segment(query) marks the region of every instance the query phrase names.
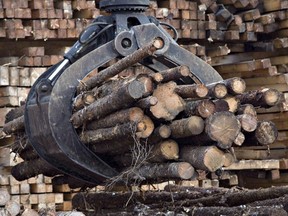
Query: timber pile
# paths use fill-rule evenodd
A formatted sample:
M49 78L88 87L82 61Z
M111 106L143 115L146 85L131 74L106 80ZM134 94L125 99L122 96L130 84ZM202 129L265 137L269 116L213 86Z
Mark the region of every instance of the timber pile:
M247 134L252 132L239 133L232 146L234 150L230 149L226 150L225 157L233 161L235 156L240 160L228 169L224 166L221 172L203 172L197 169L198 181L190 181L185 183L201 186L223 186L243 185L249 187L268 187L272 185L283 185L288 183L287 166L287 143L288 138L286 118L287 104L287 26L287 1L253 0L201 0L195 1L175 0L157 1L151 1L151 7L147 13L175 26L179 34L179 42L185 48L210 63L226 79L234 77L242 77L245 81L248 90L275 89L283 93L281 103L271 108L262 108L256 107L257 121L272 121L279 131L278 138L274 143L268 145L259 145L251 138L251 143L247 144ZM1 0L0 5L0 79L0 127L4 126L6 114L24 101L31 86L37 77L49 67L61 59L66 47L71 46L81 30L90 23L93 17L97 16L100 12L97 8L97 1L79 0L75 1L65 0L56 1L48 0L24 0L20 3L13 0ZM166 139L170 138L184 141L183 138L166 137L171 125L185 124L189 125L189 120L185 122L180 122L184 117L177 116L175 122L169 119L163 123L169 122L169 127L162 125L163 121L156 123L147 106L147 100L141 100L133 110L138 117L129 117L129 121L139 121L138 107L145 108L143 113L151 118L156 131L149 137L157 142L156 136L162 136ZM64 198L70 191L68 184L72 187L79 186L65 176L60 187L61 179L54 179L54 188L58 188L58 192L64 192ZM131 155L125 154L120 158L113 155L116 165L122 164L121 168L131 166ZM80 108L75 104L75 110L83 108L83 99L84 105L91 104L88 93L80 97ZM136 136L142 140L142 128L147 126L137 122ZM138 74L143 68L138 66L126 70L126 74ZM20 153L29 152L28 161L32 159L38 159L36 154L31 153L31 145ZM89 130L100 130L91 123L91 129L79 134L85 141ZM115 128L115 137L127 129L127 124L122 127ZM162 104L153 97L148 98L149 106L156 106L155 103ZM185 90L175 86L175 92L185 98ZM96 93L103 97L107 94L102 87L101 91L94 89L92 96ZM164 149L171 149L175 140L168 140ZM1 146L9 144L13 139L0 139ZM201 112L195 109L192 113L195 122L199 116ZM201 99L201 103L209 107L211 100ZM103 151L109 151L109 141ZM11 160L1 155L1 161ZM138 77L134 84L143 82ZM208 117L201 117L204 122L208 121ZM1 167L1 174L8 175ZM157 170L167 167L151 167ZM178 132L187 135L188 131L183 131ZM161 151L155 153L159 159ZM11 167L10 161L4 169ZM219 99L218 105L224 103ZM255 105L250 112L254 113ZM156 158L157 164L162 161ZM244 115L239 120L243 121ZM246 126L251 131L250 125ZM105 129L100 131L105 134ZM96 134L94 139L99 139ZM97 152L97 140L95 146ZM243 145L244 136L246 140ZM170 88L174 88L172 83ZM217 141L218 145L222 143Z
M287 187L279 187L255 190L240 190L235 188L231 189L215 188L201 188L177 186L173 185L167 185L163 191L151 192L115 192L111 193L107 192L103 193L78 193L73 199L73 204L77 209L81 209L86 215L117 215L121 214L128 215L171 215L191 215L195 216L202 215L208 216L225 215L233 215L238 216L245 215L286 216L288 211L287 206ZM161 200L160 204L157 200Z

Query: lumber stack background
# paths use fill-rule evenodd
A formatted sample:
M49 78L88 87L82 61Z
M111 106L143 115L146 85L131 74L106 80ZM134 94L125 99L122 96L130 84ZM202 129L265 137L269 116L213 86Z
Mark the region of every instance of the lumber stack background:
M247 170L242 173L246 180L242 182L241 173L237 175L230 170L222 177L221 184L232 186L240 183L248 187L263 186L288 184L288 150L287 146L288 134L288 101L288 87L287 83L288 61L288 6L287 1L255 0L205 0L191 1L179 0L175 1L169 0L161 1L152 1L147 14L154 16L164 22L172 24L180 34L178 43L210 64L222 75L224 79L238 76L245 79L248 91L267 87L276 89L283 92L283 99L279 106L268 109L257 109L259 120L270 120L275 123L280 133L277 141L269 147L258 146L235 148L235 152L238 158L252 160L239 165L240 169L259 159L263 160L256 172ZM0 127L4 126L5 116L11 109L19 106L26 97L35 80L50 66L61 60L64 53L76 40L79 34L94 18L102 13L98 8L98 1L79 0L75 1L61 0L57 1L49 0L0 0ZM9 175L10 168L20 160L14 162L14 156L9 154L10 148L0 148L0 155L1 166L0 175L0 185L10 191L11 199L19 201L23 204L36 209L55 204L59 210L70 210L73 191L66 186L52 187L51 179L43 176L19 183ZM203 173L203 179L195 182L182 182L182 184L195 185L206 187L219 185L219 181L217 176L207 179ZM0 145L4 146L12 140L6 139L0 139ZM246 181L248 175L250 181Z

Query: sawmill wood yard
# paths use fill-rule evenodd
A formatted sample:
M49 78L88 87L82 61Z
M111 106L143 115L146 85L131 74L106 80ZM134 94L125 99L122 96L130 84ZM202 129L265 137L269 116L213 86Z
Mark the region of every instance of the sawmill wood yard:
M234 215L288 216L288 23L288 0L137 0L133 1L85 0L0 0L0 216L21 216L144 215Z

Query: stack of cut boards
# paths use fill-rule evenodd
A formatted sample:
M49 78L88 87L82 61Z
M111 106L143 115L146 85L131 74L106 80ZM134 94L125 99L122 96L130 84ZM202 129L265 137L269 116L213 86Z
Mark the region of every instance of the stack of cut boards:
M155 17L174 26L177 30L179 35L178 43L210 64L221 74L224 79L238 76L245 79L247 86L247 90L266 88L273 88L283 92L283 98L279 106L269 109L257 108L259 120L270 120L275 123L279 131L278 140L268 148L257 145L239 148L234 147L235 153L239 161L226 169L220 177L214 174L208 176L204 173L198 181L182 182L181 184L207 187L212 186L230 186L239 185L252 188L259 187L268 187L272 185L284 185L288 183L288 123L286 119L288 115L288 87L287 83L288 61L288 4L286 0L200 0L196 1L176 0L151 1L147 14ZM40 75L50 66L61 60L64 53L76 40L79 34L93 19L103 12L98 9L99 1L77 0L61 0L57 1L49 0L0 0L0 128L4 125L6 112L18 106L25 100L31 86ZM16 182L9 174L9 169L12 165L11 158L6 156L10 146L1 149L0 160L4 164L0 171L1 180L0 185L8 188L13 198L30 207L37 208L48 206L52 203L62 210L69 210L72 191L64 186L60 188L53 187L49 178L43 176L22 182ZM6 146L13 142L13 138L2 138L0 142L0 146Z

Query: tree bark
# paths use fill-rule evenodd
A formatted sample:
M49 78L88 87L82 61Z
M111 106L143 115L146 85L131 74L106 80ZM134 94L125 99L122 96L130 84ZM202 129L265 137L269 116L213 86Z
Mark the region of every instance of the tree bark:
M237 118L240 122L242 130L246 132L252 132L256 130L257 126L257 117L253 116L249 114L241 114L243 115L238 115Z
M216 107L215 109L215 104L211 101L207 99L203 100L195 101L192 101L186 102L185 111L185 115L188 116L196 115L201 117L203 118L207 118L210 116L214 113L215 113Z
M118 111L107 116L101 119L88 123L86 127L87 130L96 130L102 128L107 128L115 126L119 124L122 124L132 122L136 123L141 121L144 117L144 113L140 108L136 107L131 107L133 108L130 108Z
M194 169L189 163L185 162L174 162L176 163L158 164L146 164L141 167L137 170L137 174L135 177L137 180L140 176L140 179L151 180L161 179L164 180L177 179L181 179L185 180L189 179L194 175L195 171Z
M12 168L11 173L16 180L21 181L34 177L40 174L43 174L47 176L53 176L61 173L61 172L57 170L48 163L42 159L40 158L37 159L29 161L25 161L18 164L13 167Z
M174 138L180 138L187 137L200 134L201 133L204 131L204 127L205 127L204 121L201 117L195 116L191 116L191 117L183 119L173 121L170 125L171 131L171 136Z
M208 88L202 84L193 84L189 85L178 85L175 90L175 91L180 97L185 98L191 98L195 99L204 98L208 95Z
M266 88L261 90L250 91L244 94L240 95L237 96L237 97L241 102L241 104L250 104L257 107L259 106L264 108L268 108L276 105L280 102L281 94L280 92L274 89L270 89Z
M73 103L72 107L73 105L73 110L76 111L77 111L84 108L84 107L93 103L94 101L95 103L96 98L95 94L91 91L87 91L89 92L84 92L80 94L74 99Z
M244 80L242 78L238 77L233 77L235 78L231 78L223 81L222 83L224 83L227 88L229 94L233 95L237 95L242 94L245 92L246 88L246 84Z
M3 128L3 132L8 135L11 135L16 132L23 132L25 129L24 120L24 116L21 116L17 118L8 122L9 123L4 124Z
M100 86L102 83L118 74L125 69L137 63L147 57L153 55L153 54L157 49L162 48L163 44L160 40L161 39L156 39L153 43L146 46L125 57L113 65L96 74L96 76L92 77L88 80L83 83L80 84L78 88L78 92L83 92L81 91L89 90L97 86Z
M229 111L229 106L228 102L223 99L217 99L219 100L214 100L213 102L215 106L215 112L218 112Z
M192 146L186 145L180 148L180 159L189 163L196 169L198 169L207 171L214 172L223 166L225 158L224 157L224 152L223 152L216 147L214 146Z
M257 128L255 132L255 136L259 144L263 145L267 145L271 144L275 142L278 136L278 131L275 124L273 122L269 121L262 121L258 123Z
M227 87L226 88L225 84L221 83L211 83L213 84L209 84L205 86L209 89L208 96L212 98L221 99L227 96L228 92Z
M154 106L158 103L158 99L156 97L150 96L139 100L135 105L135 106L140 108L144 110L149 109L153 106Z
M251 104L243 104L242 106L241 104L237 111L237 114L240 115L244 114L248 114L252 116L257 117L257 113L255 107Z
M153 147L151 151L151 156L149 157L149 161L152 162L164 162L170 160L177 160L179 157L179 147L177 143L173 140L166 140L164 141L159 143L154 146Z
M95 119L96 120L104 117L107 115L130 106L138 99L142 97L149 92L146 91L145 83L135 80L128 84L129 85L124 86L117 91L106 97L100 99L88 106L84 109L78 111L72 115L71 120L73 124L76 128L80 127L82 124Z
M186 66L181 66L173 68L163 71L158 72L163 76L163 78L162 82L176 81L184 77L186 77L190 75L190 69Z

